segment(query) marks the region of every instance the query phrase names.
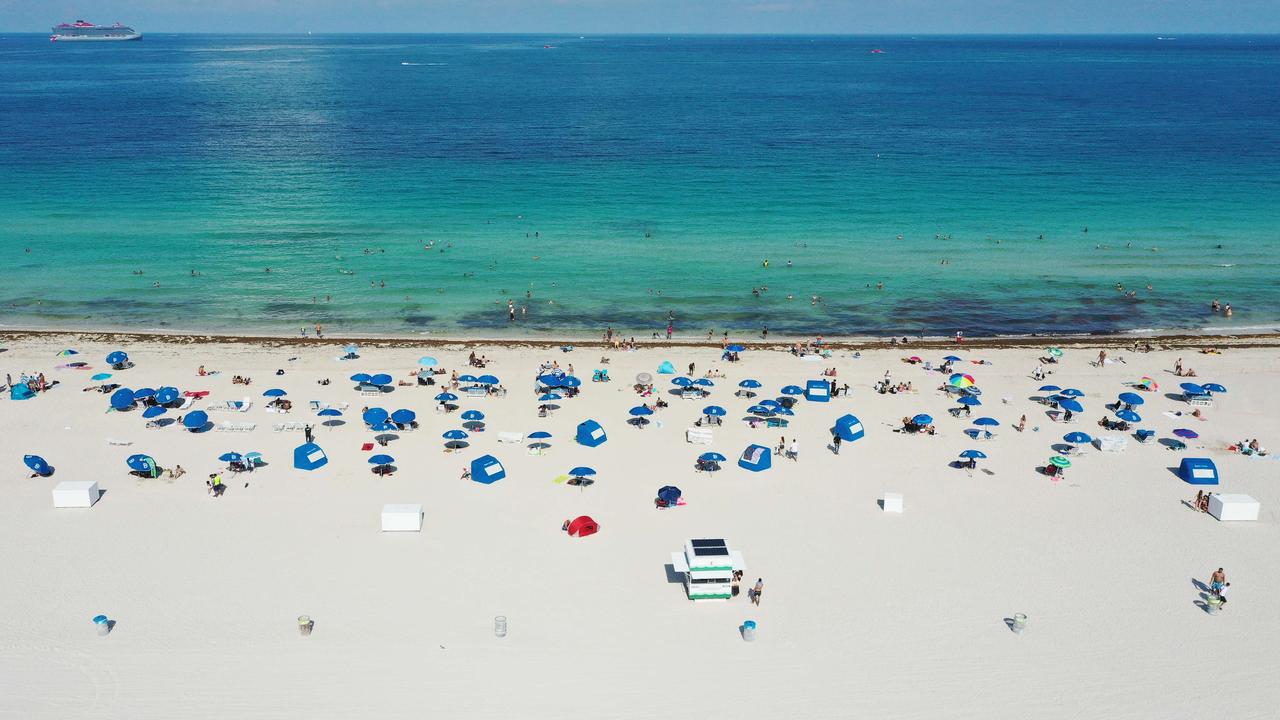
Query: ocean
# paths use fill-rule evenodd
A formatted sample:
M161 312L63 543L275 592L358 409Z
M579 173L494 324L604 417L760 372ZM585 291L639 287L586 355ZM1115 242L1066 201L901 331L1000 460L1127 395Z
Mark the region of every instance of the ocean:
M447 336L595 336L607 326L644 337L673 323L677 337L750 334L859 336L1211 330L1237 332L1280 328L1280 36L920 37L154 35L137 43L52 44L42 35L0 34L0 326L292 334L320 323L328 333ZM1231 319L1209 310L1214 298L1234 306Z

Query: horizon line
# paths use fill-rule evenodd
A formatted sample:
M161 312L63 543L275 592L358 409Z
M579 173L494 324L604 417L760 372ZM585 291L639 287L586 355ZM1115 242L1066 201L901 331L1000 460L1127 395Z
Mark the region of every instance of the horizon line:
M1188 37L1218 37L1229 36L1252 37L1280 37L1280 30L1261 32L1252 31L1182 32L1175 30L1121 31L1109 32L891 32L871 33L739 32L728 33L708 32L608 32L598 33L578 31L446 31L434 32L394 31L303 31L283 32L240 30L196 32L154 30L151 34L174 35L267 35L271 36L360 35L461 36L494 35L519 36L606 37L811 37L834 38L935 37L1141 37L1164 34ZM48 31L0 29L0 33L19 35L47 35Z

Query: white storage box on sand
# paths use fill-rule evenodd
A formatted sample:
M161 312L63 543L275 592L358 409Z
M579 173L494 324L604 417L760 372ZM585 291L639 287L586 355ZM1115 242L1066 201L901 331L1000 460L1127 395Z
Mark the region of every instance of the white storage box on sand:
M1209 513L1220 521L1257 521L1260 511L1260 503L1249 495L1239 494L1222 494L1216 493L1209 496Z
M53 503L55 508L87 508L94 505L100 497L100 491L96 482L92 481L65 481L58 484L52 491Z
M883 500L883 512L900 513L904 513L904 495L896 493L885 493Z
M381 528L383 532L420 532L423 520L423 509L421 504L388 504L383 506L381 517Z

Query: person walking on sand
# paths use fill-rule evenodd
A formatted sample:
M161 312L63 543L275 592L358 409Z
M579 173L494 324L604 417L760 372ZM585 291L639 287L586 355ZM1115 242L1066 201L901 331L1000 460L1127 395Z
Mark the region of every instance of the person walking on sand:
M1106 362L1107 356L1105 349L1099 351L1097 365L1100 368L1104 367Z
M778 444L774 451L774 456L781 456L784 452L786 448L786 443L785 436L781 436Z
M798 461L798 439L794 437L793 438L788 447L786 457L794 461Z
M304 434L305 442L310 443L313 441L313 427L310 424L304 425Z
M755 605L759 607L764 587L762 578L758 578L751 592L750 601Z
M1015 427L1018 432L1023 432L1025 428L1026 418L1026 414L1022 414L1019 421Z
M1210 580L1210 594L1220 596L1221 591L1226 583L1226 578L1225 573L1222 567L1221 567L1212 573Z
M833 450L833 454L839 455L841 446L842 440L841 436L837 433L833 433L832 446Z
M1177 376L1183 376L1183 364L1181 358L1177 358L1175 362L1174 369L1174 374Z

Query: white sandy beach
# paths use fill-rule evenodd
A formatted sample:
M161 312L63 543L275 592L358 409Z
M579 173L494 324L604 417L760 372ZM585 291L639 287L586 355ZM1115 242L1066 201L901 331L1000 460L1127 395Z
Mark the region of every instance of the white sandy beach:
M781 352L747 351L739 364L720 363L718 349L697 347L608 352L611 384L589 382L602 350L482 349L510 394L459 403L485 412L488 429L459 454L443 454L441 434L461 421L432 412L436 387L398 387L378 401L360 396L345 378L356 372L386 372L402 380L426 353L465 373L467 349L362 349L360 361L339 362L341 341L313 345L144 343L125 347L137 367L114 374L111 383L211 391L208 401L252 398L251 411L211 419L258 423L251 434L145 428L139 413L106 412L108 396L81 390L115 345L44 337L8 343L0 364L8 373L43 372L60 385L28 401L0 400L4 501L0 506L0 716L14 718L351 718L355 717L592 718L1274 718L1280 707L1280 561L1280 462L1225 452L1243 436L1280 451L1280 419L1273 397L1279 348L1229 349L1223 354L1109 352L1128 361L1095 369L1096 349L1070 349L1046 382L1085 390L1085 411L1070 428L1050 421L1036 401L1035 350L958 350L984 393L973 415L999 419L998 438L977 445L961 432L970 424L945 412L955 402L934 389L947 378L898 360L914 353L937 362L948 350L876 350L814 363ZM1069 429L1097 435L1105 404L1144 374L1161 383L1139 411L1162 439L1181 426L1201 433L1185 453L1132 441L1122 454L1087 449L1059 483L1037 472ZM690 537L724 537L748 561L747 585L765 580L763 602L691 603L663 567ZM750 402L733 395L741 378L757 378L765 399L832 366L852 393L825 404L800 401L788 430L750 429L739 421ZM1258 522L1221 523L1182 504L1197 492L1169 471L1185 455L1211 457L1222 472L1221 492L1250 494L1263 505ZM422 428L389 444L399 470L388 478L370 474L359 408L373 404L417 411ZM320 420L306 406L312 400L351 403L344 427L316 429L331 465L310 474L291 467L301 433L272 433L273 422ZM551 418L538 419L531 383L540 360L573 363L584 387ZM1190 408L1164 394L1177 392L1174 358L1229 389L1201 421L1162 414ZM657 368L662 360L725 370L707 401L679 400ZM800 459L755 474L736 467L737 455L752 441L773 447L780 435L800 437ZM248 477L225 474L229 488L221 499L208 496L204 481L225 451L261 451L269 464ZM669 403L643 431L625 424L638 372L651 372ZM61 480L96 480L106 493L91 510L53 509L49 490ZM423 503L422 533L381 533L378 513L385 503ZM683 432L709 403L730 411L711 448L686 444ZM1232 583L1229 607L1210 617L1194 584L1222 565ZM135 479L123 461L136 452L188 470L178 481ZM509 476L491 486L458 479L465 463L484 452L501 458ZM551 431L553 448L541 458L496 441L498 431ZM868 433L835 456L826 448L835 417L856 413ZM574 427L588 417L602 422L610 440L594 450L573 443ZM922 412L937 419L937 436L893 433L903 416ZM583 514L596 518L602 531L581 540L560 532L562 520ZM597 468L596 484L582 490L552 481L577 464ZM264 412L262 391L282 387L295 404L290 416ZM887 371L918 388L915 394L879 395L870 388ZM683 489L687 506L657 511L654 491L670 483ZM730 457L720 473L696 474L693 459L708 448ZM41 454L57 469L52 478L28 478L22 454ZM947 465L971 446L990 455L973 474ZM905 514L885 514L876 503L885 491L905 494ZM54 369L69 345L93 370ZM90 619L101 612L118 622L109 638L96 637ZM1003 621L1017 611L1030 616L1027 632L1015 636ZM759 639L745 643L736 630L746 618L759 622ZM305 613L316 620L314 635L300 638L295 619ZM495 615L509 618L509 636L494 638ZM253 377L250 388L231 385L232 373ZM198 378L201 363L221 375ZM1026 413L1026 432L1011 427Z

